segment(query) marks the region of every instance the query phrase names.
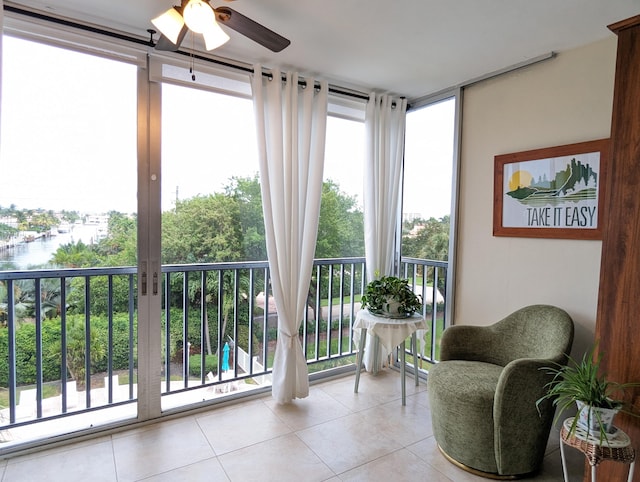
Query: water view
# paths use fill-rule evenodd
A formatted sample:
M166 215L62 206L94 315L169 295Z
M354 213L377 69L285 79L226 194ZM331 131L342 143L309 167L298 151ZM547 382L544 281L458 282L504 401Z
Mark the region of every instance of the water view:
M25 241L12 247L0 250L0 265L5 265L11 262L11 269L17 269L21 270L43 265L49 263L53 255L59 247L65 244L81 241L86 244L94 244L103 234L104 226L100 225L89 225L75 224L61 229L55 235L39 237L30 242Z

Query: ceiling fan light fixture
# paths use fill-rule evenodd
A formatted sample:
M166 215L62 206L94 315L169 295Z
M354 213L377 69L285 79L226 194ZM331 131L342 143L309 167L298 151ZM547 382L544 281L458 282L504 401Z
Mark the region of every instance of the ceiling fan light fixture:
M152 24L166 37L173 43L177 44L180 32L184 26L185 22L182 16L175 7L171 8L159 16L151 20Z
M210 51L222 45L227 42L230 38L221 28L218 23L214 22L208 26L207 30L202 33L204 38L206 51Z
M193 32L202 34L210 29L212 24L216 24L215 14L211 6L206 1L200 0L189 0L189 1L183 10L184 21L190 30Z

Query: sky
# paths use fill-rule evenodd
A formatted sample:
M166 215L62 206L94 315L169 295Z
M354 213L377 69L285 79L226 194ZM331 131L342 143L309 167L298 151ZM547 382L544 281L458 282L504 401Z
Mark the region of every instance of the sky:
M89 213L110 211L136 212L136 66L25 41L5 36L3 48L3 85L0 154L0 207L14 204L19 208L69 209ZM164 85L163 89L162 174L163 210L171 209L175 200L220 191L232 176L252 176L258 171L251 101L173 85ZM425 217L440 217L449 213L450 205L453 121L453 102L446 102L408 113L404 212L418 213ZM325 178L335 180L343 191L362 200L364 145L363 123L330 117L327 128Z

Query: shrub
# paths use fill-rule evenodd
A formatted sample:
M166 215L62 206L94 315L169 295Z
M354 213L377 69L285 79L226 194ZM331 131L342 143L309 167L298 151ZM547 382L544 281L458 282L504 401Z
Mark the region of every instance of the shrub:
M201 368L201 354L191 355L189 358L189 372L190 376L200 377L202 373ZM218 357L215 355L205 355L205 368L204 373L212 372L215 375L218 371Z

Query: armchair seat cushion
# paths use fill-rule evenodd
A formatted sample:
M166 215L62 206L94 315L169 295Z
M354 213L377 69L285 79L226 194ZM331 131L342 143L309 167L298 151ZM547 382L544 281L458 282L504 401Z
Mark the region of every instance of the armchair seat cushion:
M439 445L446 454L464 465L488 473L498 473L494 453L493 406L497 386L503 367L489 363L461 360L454 360L449 362L438 364L431 368L429 376L431 382L428 390L438 391L439 395L431 405L432 418L440 420L457 421L447 425L447 429L442 432L443 436L437 439Z

